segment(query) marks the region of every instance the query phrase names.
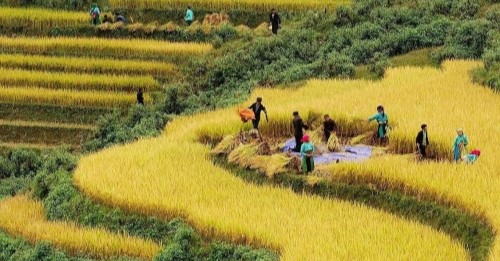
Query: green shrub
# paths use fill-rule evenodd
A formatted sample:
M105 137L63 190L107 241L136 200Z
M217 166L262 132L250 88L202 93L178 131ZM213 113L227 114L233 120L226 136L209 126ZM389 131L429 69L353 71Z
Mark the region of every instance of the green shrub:
M491 22L493 26L497 31L500 30L500 4L495 4L486 12L485 16L487 20Z
M0 156L0 179L8 178L9 177L15 174L15 167L13 163L9 160L5 158Z
M433 53L433 58L440 61L451 58L481 58L487 44L488 32L491 28L491 24L486 20L482 19L480 20L466 21L462 23L457 23L453 26L449 35L445 41L445 45L443 49Z
M210 245L209 254L206 260L209 261L217 261L221 260L234 261L274 261L279 260L278 255L272 252L266 250L260 249L254 250L248 247L244 246L239 246L235 248L234 246L224 243L214 243Z
M168 120L168 118L158 111L155 111L152 107L148 107L140 105L134 105L125 112L115 111L114 113L106 115L100 118L97 124L98 128L93 134L92 138L83 147L88 151L95 151L117 144L121 144L133 141L143 137L155 136L159 134Z
M385 69L389 67L390 65L389 59L387 55L382 53L375 53L373 57L368 65L368 70L372 73L376 75L378 77L383 77L385 72Z
M452 15L460 19L473 19L479 10L480 6L480 0L458 0L460 1L456 1L456 2L452 8L451 13L452 11Z
M331 53L324 62L320 63L321 68L319 68L320 74L326 77L350 78L354 75L355 67L349 56L338 53Z
M14 171L12 176L19 177L34 177L39 170L41 169L42 165L42 161L40 157L36 153L31 150L25 149L17 149L10 152L8 156L8 160L12 163L14 167Z

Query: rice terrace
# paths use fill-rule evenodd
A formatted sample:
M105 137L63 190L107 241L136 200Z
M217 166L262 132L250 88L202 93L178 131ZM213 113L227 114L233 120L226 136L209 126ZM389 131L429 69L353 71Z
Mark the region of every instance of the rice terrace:
M193 0L0 0L0 261L86 261L95 260L134 261L241 260L250 261L305 260L500 260L500 2L493 0Z

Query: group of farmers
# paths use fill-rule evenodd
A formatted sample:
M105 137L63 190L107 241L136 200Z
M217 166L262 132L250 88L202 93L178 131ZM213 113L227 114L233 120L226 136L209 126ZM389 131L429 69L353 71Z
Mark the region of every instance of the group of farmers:
M269 18L269 26L272 32L272 33L276 35L281 24L281 20L275 9L272 9ZM90 12L91 20L93 25L98 25L101 23L100 18L101 12L97 4L93 3L91 7ZM194 21L194 13L190 6L188 6L185 15L184 20L187 26L190 26ZM122 15L118 13L115 13L115 22L119 22L126 23L126 18ZM108 15L104 15L103 23L113 23L113 20Z
M304 135L304 130L308 130L308 126L304 122L296 110L293 114L292 123L296 146L292 151L299 153L302 161L302 170L307 173L314 171L314 147L308 135ZM468 143L468 139L462 129L457 129L457 135L453 144L453 157L455 162L463 161L472 165L477 160L481 152L476 149L467 154L463 158L462 156ZM388 116L385 112L384 107L380 105L377 108L377 113L368 119L368 122L376 120L378 124L376 136L380 141L387 138L388 122ZM427 124L422 124L421 128L416 137L416 148L418 153L421 158L427 158L427 152L426 150L430 143L427 131ZM252 123L254 129L258 130L262 112L264 112L267 122L268 118L266 107L262 104L262 98L258 97L256 101L248 109L253 112ZM334 120L328 115L324 115L323 130L325 141L328 142L332 134L337 131L337 126Z

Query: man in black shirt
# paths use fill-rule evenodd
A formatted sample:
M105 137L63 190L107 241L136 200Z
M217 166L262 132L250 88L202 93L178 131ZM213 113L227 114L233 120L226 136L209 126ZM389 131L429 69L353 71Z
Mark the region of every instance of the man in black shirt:
M329 115L327 113L324 117L324 123L323 121L324 129L324 136L327 143L332 133L332 132L336 132L336 128L337 128L335 121L331 119Z
M303 134L303 129L307 129L309 127L303 123L303 121L299 115L299 114L296 110L293 114L294 118L292 122L296 144L296 147L292 150L295 152L300 152L301 147L302 143Z
M417 148L423 159L427 157L426 150L427 146L429 145L429 141L427 133L427 126L426 124L422 124L421 127L421 131L417 134L416 141Z
M265 107L262 104L262 98L260 97L258 97L255 103L252 104L249 108L250 110L251 108L255 115L255 119L253 121L252 119L253 127L254 129L258 129L259 124L260 120L260 116L262 111L264 112L266 117L266 121L268 121L267 111Z
M270 22L273 34L277 35L278 30L281 23L281 20L279 16L274 9L271 10L270 18Z
M143 90L141 87L137 93L137 103L141 105L144 105L144 103Z

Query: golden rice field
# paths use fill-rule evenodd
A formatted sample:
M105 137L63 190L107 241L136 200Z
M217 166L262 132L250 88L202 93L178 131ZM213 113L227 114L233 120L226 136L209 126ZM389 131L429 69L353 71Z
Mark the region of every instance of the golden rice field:
M152 40L121 39L88 38L56 37L52 38L44 37L32 38L34 37L17 37L13 38L0 36L0 49L5 53L40 54L46 54L67 56L104 57L119 59L141 59L164 60L177 60L187 56L200 55L209 52L212 48L211 44L197 43L173 43L169 42Z
M283 260L308 260L312 257L318 260L429 260L461 260L469 258L463 247L442 233L425 226L365 207L308 195L298 195L287 189L255 186L244 182L210 161L210 147L198 142L208 136L220 138L240 131L241 123L233 108L177 118L168 125L163 136L109 149L82 159L74 175L74 181L83 193L98 201L133 212L164 217L183 217L200 230L204 235L278 250ZM372 160L360 165L341 164L332 166L331 179L349 175L351 179L373 180L395 185L402 183L415 191L439 200L453 202L473 213L481 215L491 223L496 231L500 226L500 185L498 156L500 152L500 97L487 88L471 83L468 71L481 65L472 61L449 61L444 63L441 70L430 68L393 68L388 70L384 79L376 82L361 80L312 80L300 89L257 89L247 104L254 100L256 96L262 96L269 111L270 124L262 123L262 130L266 135L283 132L280 128L289 125L292 111L298 110L304 115L311 113L329 113L344 124L343 128L353 128L373 114L378 104L384 104L394 129L391 133L391 149L406 153L413 145L415 136L422 122L428 123L432 149L438 157L445 159L451 152L455 128L463 127L471 142L470 147L480 148L483 153L476 165L468 166L454 164L447 161L419 164L405 156L391 156ZM496 238L489 260L500 260L500 240Z
M81 57L59 57L36 55L6 54L0 54L0 67L7 68L16 68L34 70L59 71L71 72L105 74L148 75L153 75L158 77L171 78L176 76L178 72L176 66L171 63L167 63L147 61L127 60L104 59L100 59Z
M142 88L148 91L155 91L161 88L160 84L156 80L150 76L136 76L114 75L92 74L66 73L38 71L0 68L0 84L7 86L38 86L53 89L87 90L135 92L139 89L137 88Z
M75 255L83 251L97 258L107 258L121 256L137 257L143 260L150 260L161 250L162 246L150 241L137 238L126 235L112 233L102 229L95 229L83 228L69 222L55 222L46 220L42 203L34 201L25 196L15 196L17 197L7 199L0 201L0 227L8 233L20 236L32 243L43 241L50 241L56 246L65 249Z
M195 0L187 2L180 0L110 0L111 5L116 8L125 8L134 9L138 8L151 9L160 9L164 8L175 9L186 9L188 4L196 11L198 9L202 9L215 11L226 10L252 10L268 12L273 8L279 9L284 12L289 11L304 11L312 9L331 9L339 5L348 3L351 1L341 0L264 0L260 1L250 0Z
M90 23L90 16L85 12L72 12L50 9L20 8L0 7L0 23L2 27L27 27L39 30L49 29L55 27L64 27L81 25Z
M0 101L4 102L17 103L50 104L54 105L69 106L100 107L125 107L136 102L136 98L135 94L92 91L82 91L66 90L62 89L58 90L48 89L36 87L11 87L0 85ZM148 94L145 94L145 102L150 102L151 100Z

